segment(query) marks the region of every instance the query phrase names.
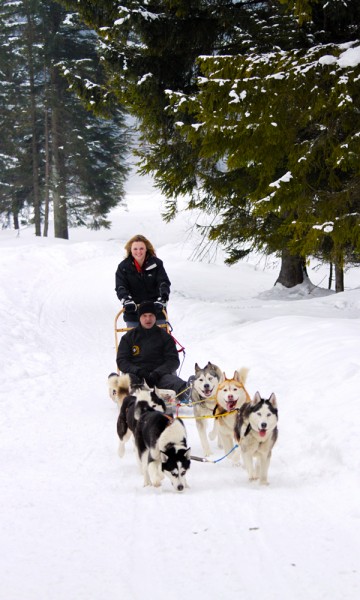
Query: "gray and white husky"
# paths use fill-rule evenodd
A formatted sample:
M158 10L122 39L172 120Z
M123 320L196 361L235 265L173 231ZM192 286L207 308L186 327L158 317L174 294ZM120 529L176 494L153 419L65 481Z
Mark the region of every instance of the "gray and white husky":
M193 407L193 411L203 451L205 457L210 455L211 451L209 441L207 434L207 425L208 417L212 416L216 401L216 395L218 387L222 374L221 368L209 361L204 368L200 368L197 362L195 365L195 377L192 384L191 393L191 400ZM213 428L209 435L210 440L214 440L217 436L217 424L216 419L213 419Z
M272 449L276 442L278 435L277 422L278 424L278 412L275 393L272 393L268 400L261 398L259 391L255 395L251 402L246 403L241 407L236 419L234 431L235 440L239 443L245 467L248 473L249 481L259 479L260 484L268 485L268 471L271 457Z
M151 485L155 487L160 487L165 475L170 479L172 485L176 491L182 491L187 487L186 474L190 467L190 456L191 450L187 445L186 429L182 420L153 410L149 410L140 415L135 431L135 444L137 451L140 465L144 479L144 486Z

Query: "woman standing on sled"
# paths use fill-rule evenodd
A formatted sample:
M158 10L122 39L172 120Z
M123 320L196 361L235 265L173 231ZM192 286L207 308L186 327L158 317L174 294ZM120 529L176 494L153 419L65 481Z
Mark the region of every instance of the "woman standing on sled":
M116 286L115 291L124 308L124 317L127 327L134 327L138 325L139 321L137 311L137 305L145 301L154 301L156 310L156 320L157 324L165 323L165 319L163 311L169 298L171 283L164 268L163 263L156 255L154 248L150 241L142 235L139 234L132 237L125 245L126 257L118 266L116 273Z

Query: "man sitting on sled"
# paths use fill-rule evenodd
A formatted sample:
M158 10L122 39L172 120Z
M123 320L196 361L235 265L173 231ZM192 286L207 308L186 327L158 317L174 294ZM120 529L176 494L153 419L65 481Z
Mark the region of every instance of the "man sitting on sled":
M121 372L128 373L133 384L142 383L143 379L151 388L169 389L175 391L178 401L188 401L189 393L187 382L177 376L176 371L179 367L180 363L175 341L164 329L156 325L156 308L152 301L145 301L138 307L139 324L121 337L117 354L117 365Z

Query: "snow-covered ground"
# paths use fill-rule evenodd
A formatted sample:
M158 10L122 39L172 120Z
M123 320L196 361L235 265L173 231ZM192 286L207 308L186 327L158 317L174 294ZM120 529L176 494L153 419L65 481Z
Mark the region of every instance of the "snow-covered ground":
M165 225L158 214L163 202L150 183L135 178L128 185L128 209L118 208L112 212L113 228L109 231L72 230L70 241L35 238L32 230L0 231L1 404L0 597L5 600L168 600L229 598L276 600L354 600L360 597L360 447L359 436L360 408L360 269L346 273L346 293L327 292L327 269L309 270L310 279L317 287L312 293L306 285L291 291L273 287L279 268L255 259L227 268L220 251L212 263L190 261L199 239L190 233L194 215L182 212L172 224ZM257 390L266 397L275 391L279 407L279 440L274 450L267 487L248 481L243 467L233 467L227 458L215 464L193 462L187 479L191 487L182 494L174 492L166 478L161 489L143 488L131 443L123 460L117 456L117 408L107 395L107 375L115 369L114 318L119 306L114 290L114 272L124 254L123 245L136 232L151 239L173 282L169 313L174 335L187 349L180 375L187 380L197 362L203 367L209 360L219 365L229 377L237 367L249 366L247 389L252 396ZM201 449L193 418L185 421L193 455L201 456ZM191 418L191 409L183 407L180 414ZM214 445L214 460L223 455Z

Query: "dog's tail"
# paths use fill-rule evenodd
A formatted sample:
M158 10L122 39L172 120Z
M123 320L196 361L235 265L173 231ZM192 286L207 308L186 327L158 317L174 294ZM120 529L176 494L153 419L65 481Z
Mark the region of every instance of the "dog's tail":
M118 379L117 383L118 387L117 391L119 397L122 396L124 397L129 394L131 382L129 374L118 375Z
M118 378L118 374L113 372L109 374L108 379L108 390L110 398L115 402L117 402L117 398Z
M247 379L249 369L245 367L243 367L235 371L234 378L235 379L244 385Z

